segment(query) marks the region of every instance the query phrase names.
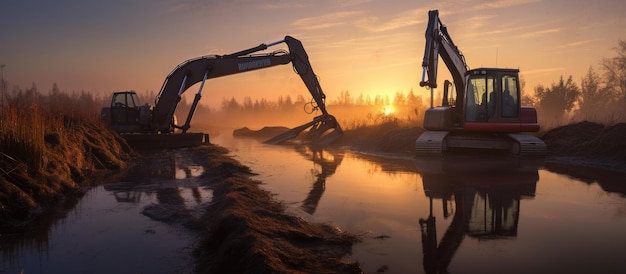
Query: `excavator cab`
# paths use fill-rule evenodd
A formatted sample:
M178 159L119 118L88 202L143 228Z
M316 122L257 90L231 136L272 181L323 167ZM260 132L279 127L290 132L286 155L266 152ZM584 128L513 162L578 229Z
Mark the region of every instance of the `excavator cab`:
M132 132L142 132L149 131L150 119L150 112L151 106L148 104L140 105L136 92L132 91L124 91L120 92L114 92L111 101L110 107L102 109L101 116L105 123L112 129L117 132L123 133Z
M535 132L539 130L539 125L537 122L537 114L534 108L521 106L521 97L518 73L520 72L516 69L490 68L471 69L466 73L467 81L464 104L463 123L462 129L469 131L510 133L523 132Z
M119 132L126 131L135 131L136 124L138 126L140 112L138 106L139 100L138 102L137 94L133 91L125 91L121 92L115 92L112 97L111 104L110 112L111 116L111 127L116 129L120 129Z
M518 75L518 70L510 69L478 69L468 71L468 76L466 91L465 110L465 123L482 122L519 122L520 107L521 109Z

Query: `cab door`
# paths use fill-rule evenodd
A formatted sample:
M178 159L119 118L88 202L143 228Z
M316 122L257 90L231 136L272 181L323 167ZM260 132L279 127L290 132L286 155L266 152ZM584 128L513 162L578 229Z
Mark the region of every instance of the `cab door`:
M111 122L112 126L122 131L135 131L135 128L139 126L139 108L137 107L136 96L134 92L117 92L119 93L114 93L111 104Z

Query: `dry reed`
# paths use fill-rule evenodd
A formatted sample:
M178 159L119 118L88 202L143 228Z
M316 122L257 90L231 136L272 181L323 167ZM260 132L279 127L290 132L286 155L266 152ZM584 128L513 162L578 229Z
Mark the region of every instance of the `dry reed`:
M30 167L37 168L41 168L43 163L44 145L44 133L46 122L45 116L41 115L39 109L35 104L24 109L20 109L10 106L2 110L0 120L0 150L6 155L26 164Z

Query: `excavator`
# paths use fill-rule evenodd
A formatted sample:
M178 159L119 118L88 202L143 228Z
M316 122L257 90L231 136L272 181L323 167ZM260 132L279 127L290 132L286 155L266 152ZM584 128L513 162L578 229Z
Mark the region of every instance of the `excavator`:
M420 86L434 90L437 86L437 73L439 57L443 60L453 79L456 99L449 98L448 91L452 83L445 80L441 106L429 108L424 115L424 127L426 131L416 141L416 152L417 156L440 155L453 151L473 151L496 152L524 156L544 156L546 152L545 142L527 132L539 132L540 126L537 121L537 112L535 108L521 106L521 92L518 69L500 68L483 68L469 69L464 56L454 43L446 27L440 19L438 10L432 10L428 12L429 19L425 33L426 43L422 66L423 70Z
M208 141L208 136L201 134L187 133L190 127L190 123L201 97L202 90L207 79L256 70L292 63L295 72L301 77L313 98L311 102L313 109L321 111L321 115L315 117L312 121L291 129L273 138L266 141L266 143L277 144L296 137L303 131L309 128L308 136L312 145L319 146L327 145L342 136L343 132L335 117L329 114L326 109L325 102L326 97L310 64L308 56L300 41L290 36L285 36L283 40L258 46L226 55L211 55L187 60L176 67L166 78L156 98L154 107L148 104L140 105L136 93L132 91L114 92L110 107L102 108L101 115L104 121L114 130L122 134L126 139L145 144L154 140L161 145L178 146L196 145L202 142ZM183 93L192 86L201 82L185 122L182 126L177 125L174 113ZM256 53L282 43L287 43L289 51L279 50L268 53ZM178 130L182 134L171 134Z

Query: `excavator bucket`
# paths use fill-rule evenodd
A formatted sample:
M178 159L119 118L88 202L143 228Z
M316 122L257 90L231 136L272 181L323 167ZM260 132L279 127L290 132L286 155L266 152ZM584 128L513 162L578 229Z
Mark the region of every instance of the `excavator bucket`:
M310 122L291 129L264 142L268 144L279 144L296 137L308 128L311 128L306 137L312 146L319 147L327 146L335 141L343 135L343 131L335 118L331 115L322 115L316 117Z

